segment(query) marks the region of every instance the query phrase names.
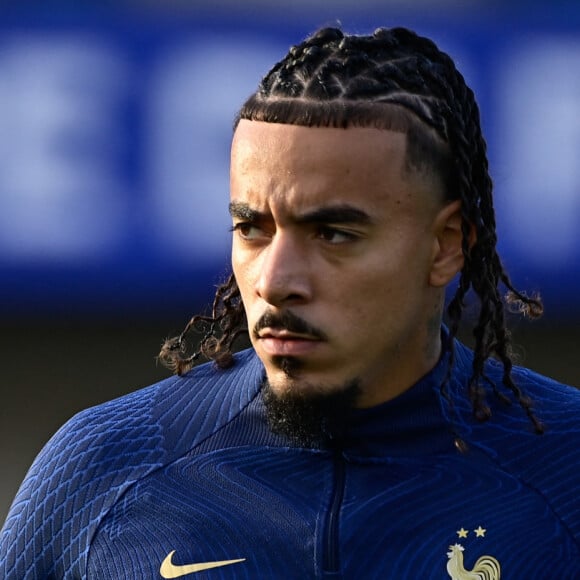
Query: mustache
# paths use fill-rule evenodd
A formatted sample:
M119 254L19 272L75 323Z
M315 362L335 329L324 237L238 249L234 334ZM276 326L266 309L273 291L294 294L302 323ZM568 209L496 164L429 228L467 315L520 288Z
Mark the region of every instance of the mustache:
M257 337L259 332L265 328L269 328L287 331L302 334L306 334L320 340L325 340L326 336L324 332L314 327L291 311L287 310L280 313L273 313L268 311L263 314L256 323L253 329L253 334Z

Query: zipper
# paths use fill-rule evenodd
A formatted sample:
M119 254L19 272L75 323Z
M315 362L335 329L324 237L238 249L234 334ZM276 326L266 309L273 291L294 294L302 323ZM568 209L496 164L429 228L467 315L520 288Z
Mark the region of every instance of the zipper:
M333 457L334 475L334 485L328 512L327 511L324 530L324 540L323 545L325 550L323 561L323 573L325 576L330 575L336 575L340 573L339 530L340 511L343 501L345 488L346 470L345 462L342 454L340 450L335 449Z

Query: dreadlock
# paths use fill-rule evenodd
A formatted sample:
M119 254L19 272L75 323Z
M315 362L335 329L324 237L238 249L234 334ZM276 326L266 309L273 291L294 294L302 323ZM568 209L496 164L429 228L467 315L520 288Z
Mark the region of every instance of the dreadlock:
M502 285L507 289L505 301L530 318L541 317L543 307L539 297L529 297L515 289L503 266L496 250L496 227L485 140L481 131L479 111L474 95L450 57L429 40L403 28L379 29L369 36L346 35L338 28L323 28L290 50L285 58L275 65L240 110L236 123L241 119L319 127L372 127L402 131L407 135L407 165L434 169L443 182L448 200L461 200L464 265L455 294L448 304L450 362L443 389L449 381L454 358L453 339L458 333L468 291L472 290L479 299L479 315L473 330L475 355L468 390L474 413L479 420L486 420L490 415L484 384L490 384L495 393L507 400L485 375L484 363L491 356L497 357L503 365L503 384L524 409L539 433L542 429L531 410L531 404L511 378L512 363L509 332L506 327L504 300L498 288ZM167 341L160 355L178 374L189 368L197 355L188 355L184 343L185 335L200 323L209 323L210 331L201 341L200 352L221 366L232 364L231 348L235 339L245 329L246 320L236 282L233 275L217 290L211 317L194 316L180 337ZM213 331L216 327L222 330L218 339Z

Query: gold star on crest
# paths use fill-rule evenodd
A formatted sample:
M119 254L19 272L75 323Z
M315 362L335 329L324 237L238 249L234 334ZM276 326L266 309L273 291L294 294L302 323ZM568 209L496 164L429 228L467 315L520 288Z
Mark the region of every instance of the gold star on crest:
M477 537L485 537L487 530L481 527L481 525L476 529L474 531Z
M469 531L464 529L463 526L461 529L456 532L459 538L467 538Z

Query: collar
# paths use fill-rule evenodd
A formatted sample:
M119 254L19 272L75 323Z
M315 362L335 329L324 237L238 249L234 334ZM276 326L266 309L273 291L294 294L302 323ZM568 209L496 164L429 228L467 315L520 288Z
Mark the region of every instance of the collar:
M454 449L454 435L446 416L444 406L448 405L447 399L441 395L441 386L446 375L449 356L449 351L445 350L436 366L409 389L393 399L372 408L357 410L353 413L345 443L344 450L347 455L366 457L425 455L436 454Z

